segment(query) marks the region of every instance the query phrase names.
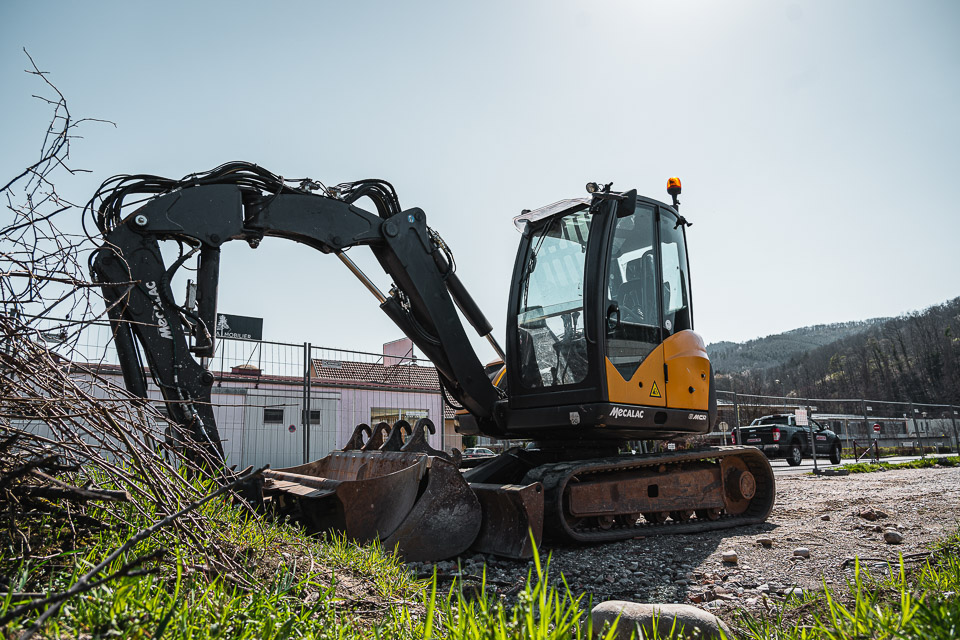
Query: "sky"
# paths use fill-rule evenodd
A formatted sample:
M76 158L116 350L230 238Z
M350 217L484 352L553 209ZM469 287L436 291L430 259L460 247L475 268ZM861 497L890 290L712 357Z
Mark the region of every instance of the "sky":
M483 2L67 2L6 0L0 4L0 175L4 183L36 158L51 112L33 96L44 89L29 73L25 48L67 99L72 114L116 124L84 123L71 147L70 167L88 170L57 182L61 195L85 203L102 181L116 174L149 173L176 178L234 160L248 160L286 177L310 177L328 184L376 176L393 183L404 207L420 207L454 252L459 275L495 327L494 336L503 344L509 283L519 236L511 221L521 210L584 194L584 183L595 180L666 201L666 178L678 175L683 180L682 212L694 225L687 230L696 328L707 342L743 341L808 325L894 316L960 296L960 2L810 1L645 1L487 0ZM263 318L265 339L373 351L400 335L367 292L335 258L289 242L268 238L256 251L234 242L223 249L219 311ZM385 292L391 284L369 253L358 247L349 254ZM494 354L478 340L483 358Z

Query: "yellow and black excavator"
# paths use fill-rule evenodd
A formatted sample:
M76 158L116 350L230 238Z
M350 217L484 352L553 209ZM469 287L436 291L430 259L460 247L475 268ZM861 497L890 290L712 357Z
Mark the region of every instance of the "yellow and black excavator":
M457 408L461 433L533 440L533 447L514 448L471 470L458 470L458 455L434 450L426 440L432 421L358 426L344 449L299 467L265 471L261 498L272 507L295 515L312 531L338 530L360 541L378 538L411 560L441 559L470 550L527 558L542 538L592 543L665 533L697 532L765 521L772 507L775 490L772 469L762 453L751 447L719 447L645 454L621 453L626 442L707 433L717 418L713 374L702 339L693 331L693 307L685 238L686 220L679 212L680 180L667 181L672 205L589 182L586 196L523 212L513 220L521 234L509 292L505 350L491 337L492 328L457 275L452 252L419 208L402 209L393 186L381 180L364 180L327 187L311 179L286 180L250 163L236 162L176 180L147 175L118 176L105 182L88 206L102 239L90 267L104 294L125 384L132 393L147 398L147 369L164 397L171 418L214 464L226 465L210 402L221 245L242 239L255 249L264 237L287 238L337 256L377 299L382 310L434 364L445 399ZM359 244L368 246L394 284L385 295L344 253ZM196 257L196 295L177 303L169 286L174 272ZM472 346L456 308L497 353L498 361L484 366ZM178 241L181 255L168 267L161 256L160 241ZM376 212L355 206L366 197Z

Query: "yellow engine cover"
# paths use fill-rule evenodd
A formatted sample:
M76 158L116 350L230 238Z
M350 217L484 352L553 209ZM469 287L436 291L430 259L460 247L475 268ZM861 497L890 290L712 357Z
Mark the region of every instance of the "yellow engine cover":
M607 358L606 367L608 402L616 404L627 404L704 411L709 410L710 365L702 338L691 330L679 332L669 337L646 357L628 382Z

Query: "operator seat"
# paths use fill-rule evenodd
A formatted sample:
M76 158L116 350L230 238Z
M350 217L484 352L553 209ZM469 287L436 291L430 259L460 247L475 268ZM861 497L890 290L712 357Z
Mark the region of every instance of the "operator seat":
M626 281L621 284L618 290L617 299L619 304L639 313L647 323L657 324L656 273L654 258L652 250L646 252L642 256L627 263L626 268Z

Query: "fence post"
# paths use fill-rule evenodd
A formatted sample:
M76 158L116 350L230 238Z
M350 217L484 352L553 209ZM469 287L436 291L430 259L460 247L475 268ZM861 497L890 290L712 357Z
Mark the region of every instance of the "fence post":
M958 436L957 421L956 423L957 408L950 404L951 417L951 421L954 433L955 445L954 452L960 456L960 436Z
M735 424L737 445L743 446L743 442L740 430L740 423L739 404L738 395L735 391L733 394L734 399L735 419Z
M304 433L303 436L303 464L309 463L310 449L311 399L311 363L312 345L308 342L304 342L304 369L303 398L303 412L302 421Z
M818 473L818 468L816 452L816 438L813 430L812 409L809 403L806 407L808 424L808 429L810 440L811 452L813 461L814 473Z
M868 419L866 406L865 399L861 399L861 407L864 419L865 434L868 439L868 446L869 448L870 439L872 436L875 440L879 440L879 434L873 434L869 419Z
M917 419L916 420L917 411L912 402L911 401L910 406L911 415L910 416L914 423L914 429L917 440L920 447L920 454L922 459L924 459L925 455L923 443L919 431L919 427Z

